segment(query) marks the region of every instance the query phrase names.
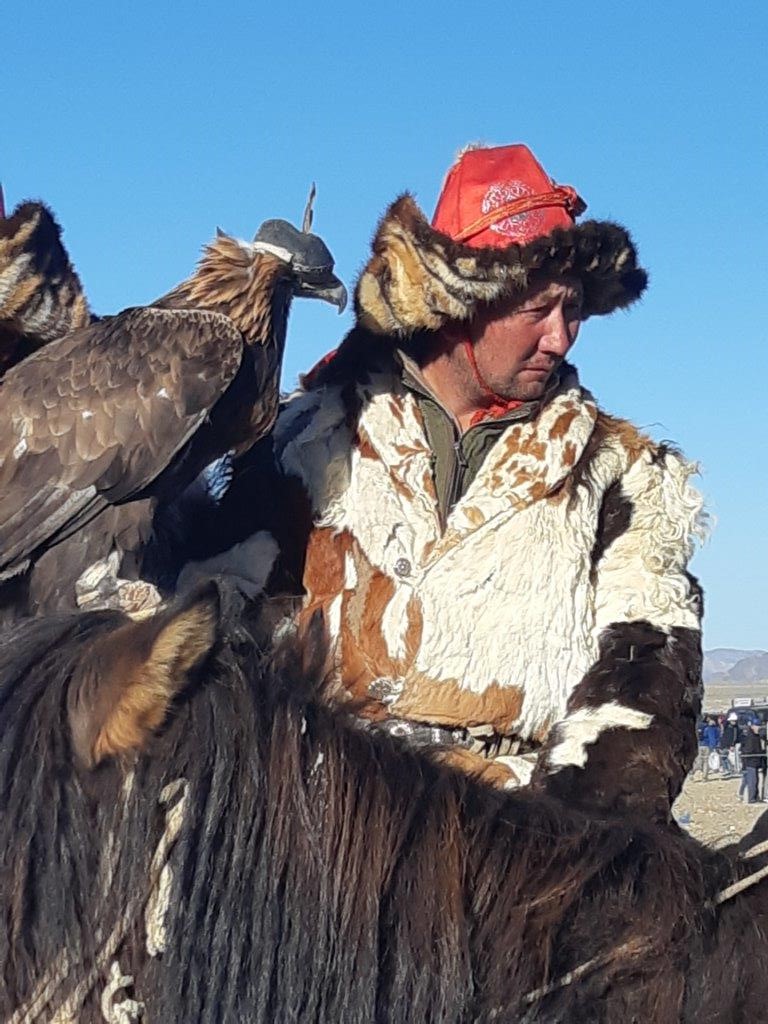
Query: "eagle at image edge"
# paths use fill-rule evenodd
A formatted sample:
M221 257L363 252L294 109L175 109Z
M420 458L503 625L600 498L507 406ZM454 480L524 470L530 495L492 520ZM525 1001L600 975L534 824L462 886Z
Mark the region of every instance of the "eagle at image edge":
M206 247L194 274L156 302L104 318L44 345L5 373L0 388L0 620L75 606L75 583L89 566L112 555L119 558L120 576L137 580L156 511L175 500L209 464L228 452L243 453L270 430L277 415L280 377L289 309L294 296L318 298L344 309L347 291L333 272L334 260L323 240L312 232L309 206L301 232L284 220L267 220L249 243L220 232Z

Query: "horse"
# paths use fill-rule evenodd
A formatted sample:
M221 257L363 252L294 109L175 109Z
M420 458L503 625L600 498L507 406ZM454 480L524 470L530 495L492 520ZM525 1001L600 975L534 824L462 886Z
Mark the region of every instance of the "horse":
M761 884L718 906L718 893L748 871L736 856L708 850L678 830L632 818L587 816L535 791L499 792L359 721L327 695L321 624L274 647L268 603L245 607L237 596L210 582L139 622L115 611L60 614L23 623L0 639L0 1019L7 1024L129 1022L361 1022L455 1024L471 1022L655 1022L755 1022L768 1001L768 976L760 964L768 918L768 895Z

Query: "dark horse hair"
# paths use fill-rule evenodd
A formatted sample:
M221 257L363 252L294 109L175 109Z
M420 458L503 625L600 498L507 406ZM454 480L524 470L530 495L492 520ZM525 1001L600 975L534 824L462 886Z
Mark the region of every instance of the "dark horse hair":
M269 655L261 627L225 595L216 612L215 637L188 675L160 726L149 730L137 749L87 763L74 724L82 710L83 665L109 694L120 671L119 658L152 646L147 625L108 611L32 621L0 640L0 970L0 1020L48 1021L78 990L84 994L77 1021L104 1021L99 1002L109 964L99 958L113 935L125 992L143 1004L151 1022L562 1022L756 1022L763 1011L768 990L760 963L768 917L762 886L714 910L711 897L740 873L735 859L706 850L680 832L634 821L590 819L540 795L494 791L356 724L322 699L320 662L307 655L313 638L287 640L278 655ZM154 856L167 822L159 794L182 779L186 787L183 822L168 863L172 876L162 952L149 956L144 926ZM195 595L165 614L168 623L203 598ZM29 1007L45 979L54 978L38 1009Z

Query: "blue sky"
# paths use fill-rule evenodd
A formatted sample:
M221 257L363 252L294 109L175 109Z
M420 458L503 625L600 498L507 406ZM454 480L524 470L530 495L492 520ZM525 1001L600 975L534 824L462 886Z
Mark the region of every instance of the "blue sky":
M443 177L457 149L468 141L527 142L556 180L576 186L589 204L589 216L614 218L630 227L652 279L648 295L634 311L585 325L574 356L584 380L605 407L679 443L702 466L701 484L717 526L694 564L707 592L706 646L768 647L768 421L764 397L768 352L765 306L768 233L768 15L764 3L476 3L425 2L397 11L394 5L231 2L213 4L40 2L11 0L4 5L0 171L9 207L24 197L42 197L55 210L95 311L105 313L150 300L187 275L216 226L248 238L266 217L300 218L310 181L317 180L316 227L334 250L340 275L350 284L363 263L377 218L396 195L409 188L430 215ZM285 383L335 345L351 321L320 304L299 303L291 320Z

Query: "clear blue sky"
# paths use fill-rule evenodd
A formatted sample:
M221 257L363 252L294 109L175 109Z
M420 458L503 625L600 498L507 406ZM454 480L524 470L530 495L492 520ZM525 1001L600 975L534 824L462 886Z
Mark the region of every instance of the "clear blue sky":
M584 380L607 410L630 417L660 437L673 439L703 467L702 486L718 524L694 564L707 591L706 646L768 647L768 422L764 394L768 367L766 313L768 222L768 16L765 3L456 3L430 1L413 5L228 2L213 4L40 2L11 0L3 6L3 59L0 68L0 174L10 207L22 198L41 197L55 209L95 311L105 313L150 300L187 275L216 226L248 238L266 217L300 218L310 180L317 180L316 228L331 244L340 274L350 284L364 261L375 221L398 192L410 188L430 215L443 176L456 150L468 141L527 142L554 178L575 185L590 205L589 216L615 218L631 228L653 281L639 309L585 325L575 355ZM335 344L351 321L320 304L299 303L291 321L285 383Z

